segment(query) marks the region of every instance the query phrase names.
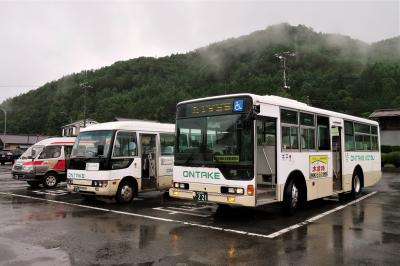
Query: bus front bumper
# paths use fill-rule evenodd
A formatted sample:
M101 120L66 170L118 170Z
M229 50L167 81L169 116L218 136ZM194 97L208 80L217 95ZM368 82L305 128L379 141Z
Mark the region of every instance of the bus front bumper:
M118 186L118 182L112 181L108 181L108 182L107 186L100 187L100 186L85 185L81 183L75 184L73 180L68 180L67 186L67 190L70 192L78 193L84 195L91 195L96 196L111 197L115 196Z
M202 202L206 203L208 202L220 204L225 204L243 206L252 207L256 206L255 201L255 196L242 195L230 194L225 194L213 193L209 192L207 195L207 201L196 201L200 203ZM189 200L195 201L194 196L195 191L172 188L169 191L169 195L174 198L184 199Z

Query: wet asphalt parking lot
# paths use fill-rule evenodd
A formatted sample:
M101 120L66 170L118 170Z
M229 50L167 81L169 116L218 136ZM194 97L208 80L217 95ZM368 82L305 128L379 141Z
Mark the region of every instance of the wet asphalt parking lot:
M199 204L166 198L159 192L143 193L129 205L120 205L110 200L85 201L79 195L67 193L65 183L61 183L56 190L30 189L26 183L13 180L10 173L10 165L0 166L0 265L227 265L288 265L398 265L400 261L400 173L385 173L380 183L373 187L366 189L357 201L349 198L339 202L337 198L332 198L310 202L292 218L282 215L279 205L267 205L261 208L234 208L230 210L223 210L212 204Z

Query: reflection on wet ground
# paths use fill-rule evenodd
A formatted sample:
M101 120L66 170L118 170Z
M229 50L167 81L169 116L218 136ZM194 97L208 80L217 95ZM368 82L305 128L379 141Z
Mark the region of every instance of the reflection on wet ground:
M130 205L118 205L111 201L86 202L75 195L40 195L28 190L25 184L17 184L7 176L0 174L1 191L7 191L18 194L104 208L105 210L88 209L73 205L66 205L27 198L0 195L0 246L11 239L42 250L58 250L68 255L68 259L56 264L90 265L97 264L175 265L246 264L250 265L283 264L317 265L322 264L398 264L398 253L400 249L400 211L398 207L400 202L400 176L393 174L386 174L383 180L374 188L378 193L362 201L273 239L255 237L206 228L194 227L188 224L160 221L110 212L107 209L123 212L132 212L211 226L219 226L247 232L269 233L297 223L342 204L334 200L313 201L294 217L287 217L282 215L278 206L274 205L256 209L238 208L223 210L213 207L199 206L169 199L163 199L161 194L146 194L143 200L137 201ZM0 251L0 263L7 261L17 253L17 249L10 245ZM201 216L194 216L189 213L196 212L196 208L202 211L209 211L211 215ZM183 209L190 214L171 211ZM154 208L162 208L169 211L161 211ZM54 262L54 258L50 256L49 262Z

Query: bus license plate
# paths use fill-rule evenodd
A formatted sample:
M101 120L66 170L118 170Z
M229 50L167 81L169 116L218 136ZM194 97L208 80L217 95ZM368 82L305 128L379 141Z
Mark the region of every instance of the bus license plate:
M207 192L195 192L194 200L199 201L208 201L208 196Z

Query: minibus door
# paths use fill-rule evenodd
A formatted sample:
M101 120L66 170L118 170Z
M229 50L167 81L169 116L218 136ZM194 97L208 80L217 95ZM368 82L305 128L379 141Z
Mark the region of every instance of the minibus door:
M342 188L342 146L341 142L342 132L342 127L335 126L331 128L332 146L332 150L333 178L333 190L341 190Z
M157 164L156 166L157 159L157 155L156 153L157 149L156 144L156 140L157 134L140 134L140 138L142 166L142 190L149 189L157 189Z

